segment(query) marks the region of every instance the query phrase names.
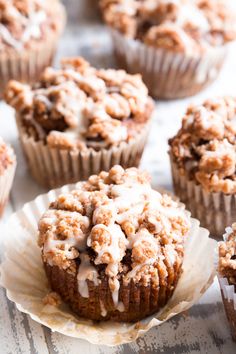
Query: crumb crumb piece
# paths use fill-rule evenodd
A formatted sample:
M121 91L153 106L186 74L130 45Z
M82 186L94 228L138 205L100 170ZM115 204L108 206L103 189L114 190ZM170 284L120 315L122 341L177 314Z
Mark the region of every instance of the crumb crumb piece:
M43 299L43 304L45 305L49 305L57 307L60 306L60 305L62 302L61 298L59 294L55 292L51 292L47 294Z

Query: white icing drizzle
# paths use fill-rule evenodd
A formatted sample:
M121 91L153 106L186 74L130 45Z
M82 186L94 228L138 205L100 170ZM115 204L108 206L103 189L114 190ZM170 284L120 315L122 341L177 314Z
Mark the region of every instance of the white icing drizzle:
M81 262L79 266L77 277L78 286L78 290L81 296L85 298L89 298L89 291L87 282L88 280L92 282L97 286L98 286L100 281L98 278L98 274L96 268L91 265L89 256L86 254L80 254L80 258Z
M102 300L100 300L100 304L101 314L103 317L106 317L107 313L107 311L104 304Z
M17 39L13 35L6 26L0 23L0 35L5 43L17 50L21 50L27 42L31 39L40 39L42 34L41 29L41 25L46 22L47 18L46 12L41 9L37 11L35 9L35 2L29 2L30 10L28 16L25 16L14 6L12 1L8 1L8 7L9 5L8 13L16 22L20 22L24 29L21 38Z

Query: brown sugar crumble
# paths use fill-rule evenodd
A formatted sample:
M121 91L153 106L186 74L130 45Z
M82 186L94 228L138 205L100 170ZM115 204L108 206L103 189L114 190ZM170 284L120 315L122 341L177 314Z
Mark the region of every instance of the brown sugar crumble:
M218 268L220 275L227 278L230 284L235 286L235 291L236 289L236 223L235 223L231 226L233 227L228 227L226 230L226 234L224 235L224 239L225 241L220 242L219 245L219 264Z
M199 184L203 186L205 190L212 192L222 192L228 194L234 194L236 191L236 144L235 140L236 132L236 99L232 97L222 97L224 98L210 99L206 101L201 105L190 106L187 111L183 119L181 128L175 137L169 141L170 147L170 152L174 163L176 163L180 174L185 175L191 180L195 180Z
M12 165L15 161L15 158L14 153L11 147L6 144L0 136L0 176L3 175L7 168Z
M85 298L89 297L87 281L92 281L97 287L106 276L116 308L120 308L118 292L122 282L122 287L131 282L158 288L162 284L169 284L170 289L174 288L173 280L178 269L183 262L184 244L190 228L190 217L182 207L166 195L162 195L151 188L149 175L134 168L124 169L120 166L114 166L110 171L91 176L87 182L80 182L74 191L60 195L55 201L51 203L50 208L42 217L39 223L39 246L41 247L44 264L63 270L67 270L77 278L78 288L79 293Z
M197 51L203 51L210 47L220 46L227 42L236 38L235 15L235 11L223 0L142 0L144 1L136 0L101 0L100 2L106 23L128 37L140 40L149 45L154 47L170 49L176 51L187 52L190 54Z
M42 140L50 146L70 150L76 149L81 150L89 148L98 149L119 145L123 142L129 142L142 132L145 125L149 122L153 107L153 102L148 95L148 91L142 80L140 75L129 75L124 70L102 69L96 69L82 58L62 59L62 69L47 68L44 72L40 81L33 87L14 81L9 83L5 93L6 102L16 109L20 121L28 135L36 140Z
M0 0L0 51L7 51L13 49L19 51L25 48L31 48L37 45L38 42L43 40L50 35L51 31L60 31L61 25L59 20L62 15L62 10L59 0L53 0L47 1L39 0Z

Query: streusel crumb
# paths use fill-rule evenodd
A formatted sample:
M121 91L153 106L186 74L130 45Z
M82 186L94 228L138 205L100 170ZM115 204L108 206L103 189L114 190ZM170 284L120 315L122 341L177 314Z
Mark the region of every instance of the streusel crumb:
M174 161L177 165L181 174L187 175L189 179L194 180L199 183L207 190L213 192L222 192L228 194L232 194L236 192L236 145L235 141L236 129L235 119L236 115L236 99L232 97L224 97L205 101L202 105L189 107L182 121L182 127L174 138L169 141L171 155Z

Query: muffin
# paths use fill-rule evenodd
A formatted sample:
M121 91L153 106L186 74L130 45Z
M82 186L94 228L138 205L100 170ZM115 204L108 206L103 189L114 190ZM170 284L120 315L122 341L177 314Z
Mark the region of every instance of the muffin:
M181 98L196 94L215 80L222 66L228 46L226 44L234 40L236 36L235 25L236 14L234 9L224 0L145 0L141 1L131 0L126 2L122 0L100 0L101 5L105 20L111 29L115 52L119 65L132 73L141 73L146 84L154 98L170 99Z
M233 338L236 342L236 222L231 227L227 227L224 236L224 241L219 243L219 266L218 268L219 274L218 274L222 297L227 317L229 321Z
M129 75L124 70L96 69L92 67L83 58L63 59L61 69L46 68L39 82L32 87L12 80L8 85L5 94L6 102L16 109L16 116L20 139L32 173L37 182L46 187L55 187L85 179L103 170L108 170L117 163L125 167L138 166L149 131L151 115L154 106L147 89L139 75Z
M232 224L235 218L236 208L235 196L236 190L236 145L235 141L236 131L235 117L236 113L236 99L232 97L223 97L219 98L206 100L202 105L193 105L188 108L182 122L182 126L176 136L169 141L174 189L176 194L192 213L192 215L200 220L203 226L210 230L211 236L221 237L224 232L225 227Z
M94 320L110 320L130 322L139 320L156 312L166 304L173 294L180 276L184 252L184 244L190 229L190 216L181 206L166 195L162 195L151 188L149 175L134 168L124 169L118 165L113 167L110 171L91 176L88 181L78 183L75 190L61 195L52 203L39 222L39 245L42 249L42 258L48 279L53 291L58 293L77 315Z
M8 199L12 185L15 173L16 165L16 158L12 148L5 143L1 137L0 138L0 217L2 216L4 209L5 206L8 200Z
M57 45L60 36L65 24L65 12L63 7L58 0L45 1L37 0L11 0L13 1L0 0L0 95L1 95L7 83L10 79L14 79L29 83L35 82L41 73L47 66L51 64Z

